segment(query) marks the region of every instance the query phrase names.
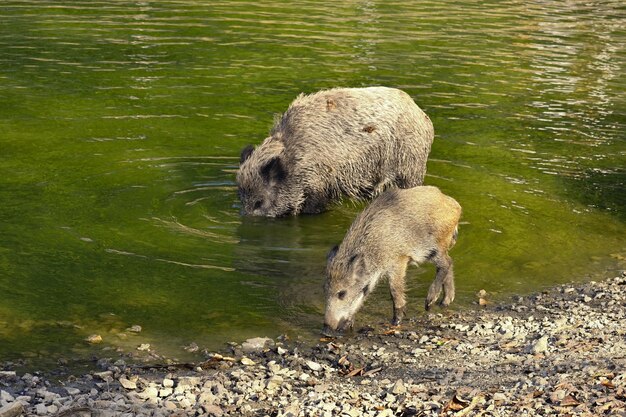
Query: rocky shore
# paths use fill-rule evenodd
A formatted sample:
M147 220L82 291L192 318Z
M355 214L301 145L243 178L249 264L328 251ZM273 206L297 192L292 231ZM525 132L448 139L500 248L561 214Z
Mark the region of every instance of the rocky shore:
M626 274L603 282L561 286L527 297L517 297L507 305L487 305L459 312L441 310L407 322L397 329L382 326L362 329L349 338L321 340L315 347L284 340L251 339L227 352L211 354L201 363L143 367L127 363L118 357L98 361L99 369L85 375L55 382L40 375L19 374L7 367L0 371L0 417L25 415L84 416L396 416L626 416Z

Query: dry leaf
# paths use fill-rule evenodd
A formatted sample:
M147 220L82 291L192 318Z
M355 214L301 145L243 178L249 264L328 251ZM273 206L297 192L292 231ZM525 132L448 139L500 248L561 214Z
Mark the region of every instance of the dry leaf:
M348 361L346 356L342 356L338 361L338 364L342 366L348 366L350 365L350 361L349 360Z
M615 385L611 381L607 379L602 379L600 383L604 386L610 389L614 389L615 387Z
M576 406L580 405L580 402L577 400L571 395L568 395L561 401L560 406L565 407Z
M373 375L379 372L384 368L380 367L368 371L363 374L365 377Z
M337 344L333 342L329 342L331 343L328 343L327 348L330 352L337 354L340 352L340 345Z
M363 371L364 368L357 368L353 370L346 375L348 377L352 377L356 376L360 374L362 375Z
M450 411L459 411L467 407L470 403L469 401L466 401L460 398L456 395L446 404L443 411L445 412Z

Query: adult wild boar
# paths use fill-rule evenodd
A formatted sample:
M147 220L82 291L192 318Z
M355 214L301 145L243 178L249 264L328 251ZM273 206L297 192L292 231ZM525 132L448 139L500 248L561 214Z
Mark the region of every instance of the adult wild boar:
M237 179L243 214L273 217L303 213L318 213L325 210L330 203L344 196L360 199L373 198L389 187L408 188L422 184L426 169L426 163L434 136L433 126L429 118L404 91L383 87L339 88L298 96L283 115L277 118L268 138L256 148L249 146L242 151Z
M328 256L325 286L326 302L325 321L325 331L342 331L352 326L354 317L366 298L381 278L388 277L393 304L393 325L399 325L405 312L405 273L409 263L418 264L427 261L434 263L437 268L436 276L428 291L425 307L429 309L444 291L441 305L448 306L455 297L453 263L447 251L456 243L458 224L462 207L452 198L442 193L437 187L421 186L416 188L388 190L371 203L354 221L340 246L333 248Z

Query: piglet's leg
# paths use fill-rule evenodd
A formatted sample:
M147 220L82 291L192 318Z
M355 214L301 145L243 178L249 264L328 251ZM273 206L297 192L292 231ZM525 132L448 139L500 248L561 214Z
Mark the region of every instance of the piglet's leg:
M447 306L451 302L454 297L454 284L452 270L452 260L447 254L443 254L436 257L433 261L437 268L436 276L429 289L426 300L425 309L429 310L432 305L437 301L442 291L444 291L444 300L442 301L442 305ZM448 304L443 303L448 299ZM450 278L447 277L450 272Z
M444 296L441 302L441 306L446 307L451 304L455 297L455 288L453 266L453 262L451 258L450 259L449 267L446 275L443 282L443 290Z
M402 260L389 275L389 282L390 290L393 302L393 314L392 325L399 326L405 314L406 301L405 298L405 278L408 261Z

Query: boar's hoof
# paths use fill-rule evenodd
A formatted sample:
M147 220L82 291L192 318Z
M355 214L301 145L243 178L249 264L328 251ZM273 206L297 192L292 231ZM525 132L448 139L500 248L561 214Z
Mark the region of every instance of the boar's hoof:
M400 325L405 314L405 310L404 308L400 308L398 309L394 309L394 314L391 322L392 326L398 326Z

